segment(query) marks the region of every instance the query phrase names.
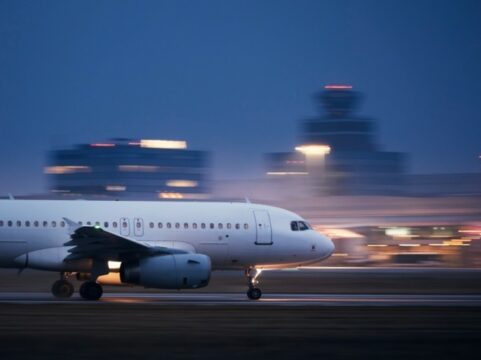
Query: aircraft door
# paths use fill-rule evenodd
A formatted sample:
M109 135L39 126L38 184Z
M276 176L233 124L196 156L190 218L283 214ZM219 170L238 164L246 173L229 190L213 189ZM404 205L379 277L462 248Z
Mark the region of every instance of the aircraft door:
M120 221L120 234L125 236L129 236L130 234L130 222L128 218L121 218Z
M143 219L139 218L134 218L134 232L135 236L143 236L144 234L144 228Z
M272 240L272 231L270 217L268 211L264 210L254 210L254 214L256 222L256 245L272 245L273 241Z

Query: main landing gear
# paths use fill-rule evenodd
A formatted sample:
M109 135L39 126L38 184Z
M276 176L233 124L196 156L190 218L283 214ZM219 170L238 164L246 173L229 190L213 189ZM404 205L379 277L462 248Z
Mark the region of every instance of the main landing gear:
M102 286L94 281L85 281L81 286L79 290L81 297L87 300L99 300L103 293L103 289Z
M69 298L73 295L74 291L74 286L67 280L69 274L65 273L61 273L61 278L54 283L51 290L54 296L59 299L65 299ZM79 293L82 298L86 300L98 300L102 296L103 292L102 286L94 281L88 280L83 283L79 289Z
M52 293L56 298L63 299L70 298L74 292L74 288L72 284L66 279L68 279L68 275L64 273L61 273L61 278L55 282L54 283L51 289Z
M256 279L260 275L261 271L252 267L248 269L247 269L245 273L247 278L248 278L248 286L247 297L252 300L258 300L260 299L262 295L262 291L257 287L255 286L260 282Z

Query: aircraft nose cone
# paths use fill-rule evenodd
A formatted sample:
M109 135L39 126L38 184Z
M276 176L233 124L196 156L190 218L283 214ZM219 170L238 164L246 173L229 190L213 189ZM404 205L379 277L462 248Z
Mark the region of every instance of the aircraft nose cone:
M334 253L335 248L334 244L331 239L325 236L321 235L321 236L318 247L321 254L322 258L327 258L332 255L333 251Z

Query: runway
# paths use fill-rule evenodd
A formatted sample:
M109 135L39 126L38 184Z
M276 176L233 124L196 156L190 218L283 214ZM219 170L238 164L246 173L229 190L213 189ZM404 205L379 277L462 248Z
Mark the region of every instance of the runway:
M341 306L348 307L394 307L435 306L458 307L481 307L481 295L421 295L363 294L316 294L272 293L264 294L260 300L256 301L248 300L244 293L105 293L101 300L93 302L83 300L76 293L72 298L64 300L56 300L50 293L44 292L27 293L21 292L5 292L0 294L0 304L78 304L106 305L111 304L145 304L161 306L184 305L204 306L221 305L250 306L316 306L337 307Z

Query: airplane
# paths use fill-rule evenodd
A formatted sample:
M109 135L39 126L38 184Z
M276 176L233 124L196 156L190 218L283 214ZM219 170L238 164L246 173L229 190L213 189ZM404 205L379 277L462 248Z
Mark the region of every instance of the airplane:
M52 285L52 293L57 298L70 298L74 292L74 287L68 279L74 275L80 280L84 280L79 290L80 296L87 300L99 300L103 293L102 285L139 285L148 288L171 289L193 289L208 286L212 270L244 269L248 287L247 297L253 301L262 298L258 277L262 270L292 268L324 260L334 252L334 245L328 237L317 232L299 215L280 208L252 203L149 201L38 200L12 200L0 200L0 268L32 269L59 272L61 278Z

